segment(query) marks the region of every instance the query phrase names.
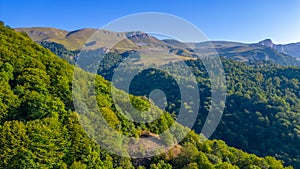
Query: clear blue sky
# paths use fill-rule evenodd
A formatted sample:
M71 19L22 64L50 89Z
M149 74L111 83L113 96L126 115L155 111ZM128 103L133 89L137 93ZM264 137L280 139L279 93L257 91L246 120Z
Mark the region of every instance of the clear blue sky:
M190 21L203 31L210 40L228 40L246 42L256 42L266 38L270 38L276 43L300 42L300 0L199 0L150 0L146 1L138 0L108 0L104 1L98 0L86 0L82 1L58 0L0 0L0 19L12 27L31 27L35 26L48 27L53 27L68 30L73 30L86 27L99 28L113 20L126 15L143 12L160 12L173 14Z

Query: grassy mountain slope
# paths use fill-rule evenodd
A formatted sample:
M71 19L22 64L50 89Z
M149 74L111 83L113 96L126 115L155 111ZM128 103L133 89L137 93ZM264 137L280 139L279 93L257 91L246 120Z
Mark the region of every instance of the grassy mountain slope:
M35 41L44 41L55 42L63 45L67 48L73 50L80 49L85 43L88 39L97 29L93 29L87 28L69 32L68 31L52 28L38 27L35 27L31 28L16 28L15 30L19 31L20 32L25 32Z
M88 77L92 75L72 66L65 61L57 57L48 50L37 44L24 34L18 33L11 29L7 28L1 22L0 27L0 81L1 85L0 104L0 168L75 168L145 168L224 168L283 168L282 163L271 157L261 158L227 146L224 142L215 140L203 142L200 137L192 132L180 143L178 150L156 157L145 159L129 159L110 154L89 138L82 128L73 107L71 89L73 73L74 69ZM104 116L111 126L124 135L139 136L140 131L146 130L155 133L160 133L173 122L172 116L164 112L160 118L149 124L137 124L125 119L116 109L113 105L112 99L109 93L110 83L106 81L100 76L96 76L96 98ZM147 108L148 101L142 98L131 96L135 107ZM77 87L84 87L86 82L76 81ZM138 163L145 166L137 166Z
M68 31L53 28L41 27L36 27L32 28L16 28L17 31L21 32L25 32L35 41L41 41L51 39L61 39L65 37L68 33Z

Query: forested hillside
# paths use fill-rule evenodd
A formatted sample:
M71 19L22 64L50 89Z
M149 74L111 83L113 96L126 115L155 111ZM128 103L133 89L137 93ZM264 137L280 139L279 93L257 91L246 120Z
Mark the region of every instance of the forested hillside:
M78 55L79 50L74 50L74 51L66 49L63 45L60 44L55 42L42 41L40 42L39 42L42 46L50 50L56 55L59 56L65 60L67 60L70 64L74 64L75 62L75 57L77 53Z
M285 67L276 65L269 62L254 62L250 65L225 59L222 59L227 81L227 96L224 113L221 121L212 138L223 140L230 145L261 156L271 155L283 160L288 164L295 166L295 168L300 168L300 106L300 95L299 91L300 71L299 67ZM155 69L144 70L133 79L130 86L130 94L150 97L148 96L153 89L159 89L165 92L168 103L165 110L173 113L178 114L181 105L180 95L180 91L173 78L165 72ZM198 118L194 127L195 133L200 133L202 129L209 110L211 106L210 102L211 98L210 85L210 81L208 75L204 66L200 60L189 60L185 62L193 72L196 77L198 84L201 98ZM117 67L127 57L113 53L108 53L99 66L98 73L103 76L108 80L112 80L113 74L117 68L122 72L129 72L137 68L135 67ZM174 72L181 72L187 70L179 64L177 66L173 64L170 68Z
M168 153L155 157L144 159L135 159L123 158L109 153L88 137L80 124L72 102L72 82L74 68L85 76L94 76L76 68L33 41L25 33L18 33L0 23L0 30L0 123L0 168L10 169L31 168L128 168L217 168L284 168L281 162L272 157L261 158L256 156L228 146L222 141L216 140L205 141L191 131L180 144ZM160 133L171 124L175 122L169 113L162 113L160 118L151 123L143 124L134 123L124 118L114 107L110 93L110 83L99 76L96 76L96 89L98 105L104 117L114 129L123 134L138 137L142 131L148 131L154 133ZM144 98L131 96L135 107L147 108L149 101Z

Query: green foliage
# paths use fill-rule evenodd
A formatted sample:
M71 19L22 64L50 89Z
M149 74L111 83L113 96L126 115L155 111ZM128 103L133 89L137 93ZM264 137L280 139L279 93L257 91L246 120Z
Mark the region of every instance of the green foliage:
M70 167L72 169L85 169L88 167L86 165L81 162L79 162L75 161Z
M300 139L299 135L300 131L300 96L299 92L300 78L300 69L296 67L284 67L265 62L264 64L260 62L248 64L222 59L227 81L227 97L223 117L216 131L213 136L213 138L224 140L230 145L261 156L271 155L284 161L288 164L300 168ZM132 81L130 87L130 94L149 97L150 92L154 89L159 89L163 91L167 98L167 104L166 108L167 112L178 114L181 107L180 91L177 82L167 73L160 70L151 69L141 71ZM211 91L209 77L201 60L187 60L186 63L195 75L198 83L200 98L200 107L197 121L193 129L198 133L200 133L206 119L208 111L211 106ZM100 67L98 71L98 75L103 75L107 80L111 80L115 69L125 58L123 56L109 53L106 57L113 56L114 61L106 59L109 64L107 65L105 58L101 64L107 67ZM172 63L169 68L171 72L182 72L185 70L180 64ZM125 72L130 71L136 67L127 66L118 70ZM176 77L182 79L187 77Z
M75 57L77 53L78 55L79 51L80 50L74 50L74 51L66 49L63 45L55 42L54 42L43 41L39 42L42 46L48 49L55 54L63 59L67 60L70 64L74 64L75 62Z
M161 160L162 161L160 161L156 164L152 164L150 165L150 169L172 169L172 166L169 164Z
M139 163L133 159L126 159L109 153L97 144L87 135L80 122L72 104L72 79L74 69L79 71L82 76L90 78L95 77L69 64L34 42L22 33L18 33L0 24L0 142L0 168L10 169L31 168L94 168L98 169L105 168L132 168L137 167ZM177 152L171 158L166 155L143 159L142 164L149 168L207 168L236 166L242 168L258 167L263 168L283 168L282 163L270 157L261 158L227 146L224 142L215 140L211 141L204 141L192 131L180 144ZM156 113L160 114L159 118L150 123L141 124L133 122L125 118L122 112L118 112L110 94L111 84L98 75L95 80L96 96L90 96L87 90L79 96L75 95L74 97L82 97L87 100L96 99L103 115L110 125L123 135L138 137L138 133L144 130L159 134L163 132L171 125L175 123L172 115L155 107L150 107L149 117ZM130 95L131 101L139 110L148 110L150 101L144 97L138 97ZM279 110L293 110L284 106L293 104L293 99L285 101L275 96L274 101L283 107ZM80 79L73 85L75 91L79 88L86 89L89 82ZM179 123L174 130L178 131L178 135L182 134L184 129ZM97 104L88 115L97 117ZM283 121L284 126L288 127L296 122ZM125 92L119 91L122 101ZM107 144L111 143L112 138L107 137ZM295 86L296 80L287 85ZM170 141L171 136L166 138L166 142ZM257 112L257 117L263 114ZM284 117L279 112L278 117ZM265 96L256 96L260 98Z

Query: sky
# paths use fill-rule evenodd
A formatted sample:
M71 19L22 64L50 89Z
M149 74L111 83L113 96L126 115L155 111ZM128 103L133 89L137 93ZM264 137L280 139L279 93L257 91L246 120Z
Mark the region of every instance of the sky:
M21 27L52 27L71 31L83 28L100 28L106 24L114 20L127 15L144 12L158 12L172 14L184 19L190 22L196 26L207 36L209 40L222 40L252 43L269 38L276 44L283 44L295 42L300 42L300 0L192 0L149 0L145 1L137 0L103 0L87 0L83 1L69 0L28 0L24 1L14 0L0 0L0 19L12 28Z

